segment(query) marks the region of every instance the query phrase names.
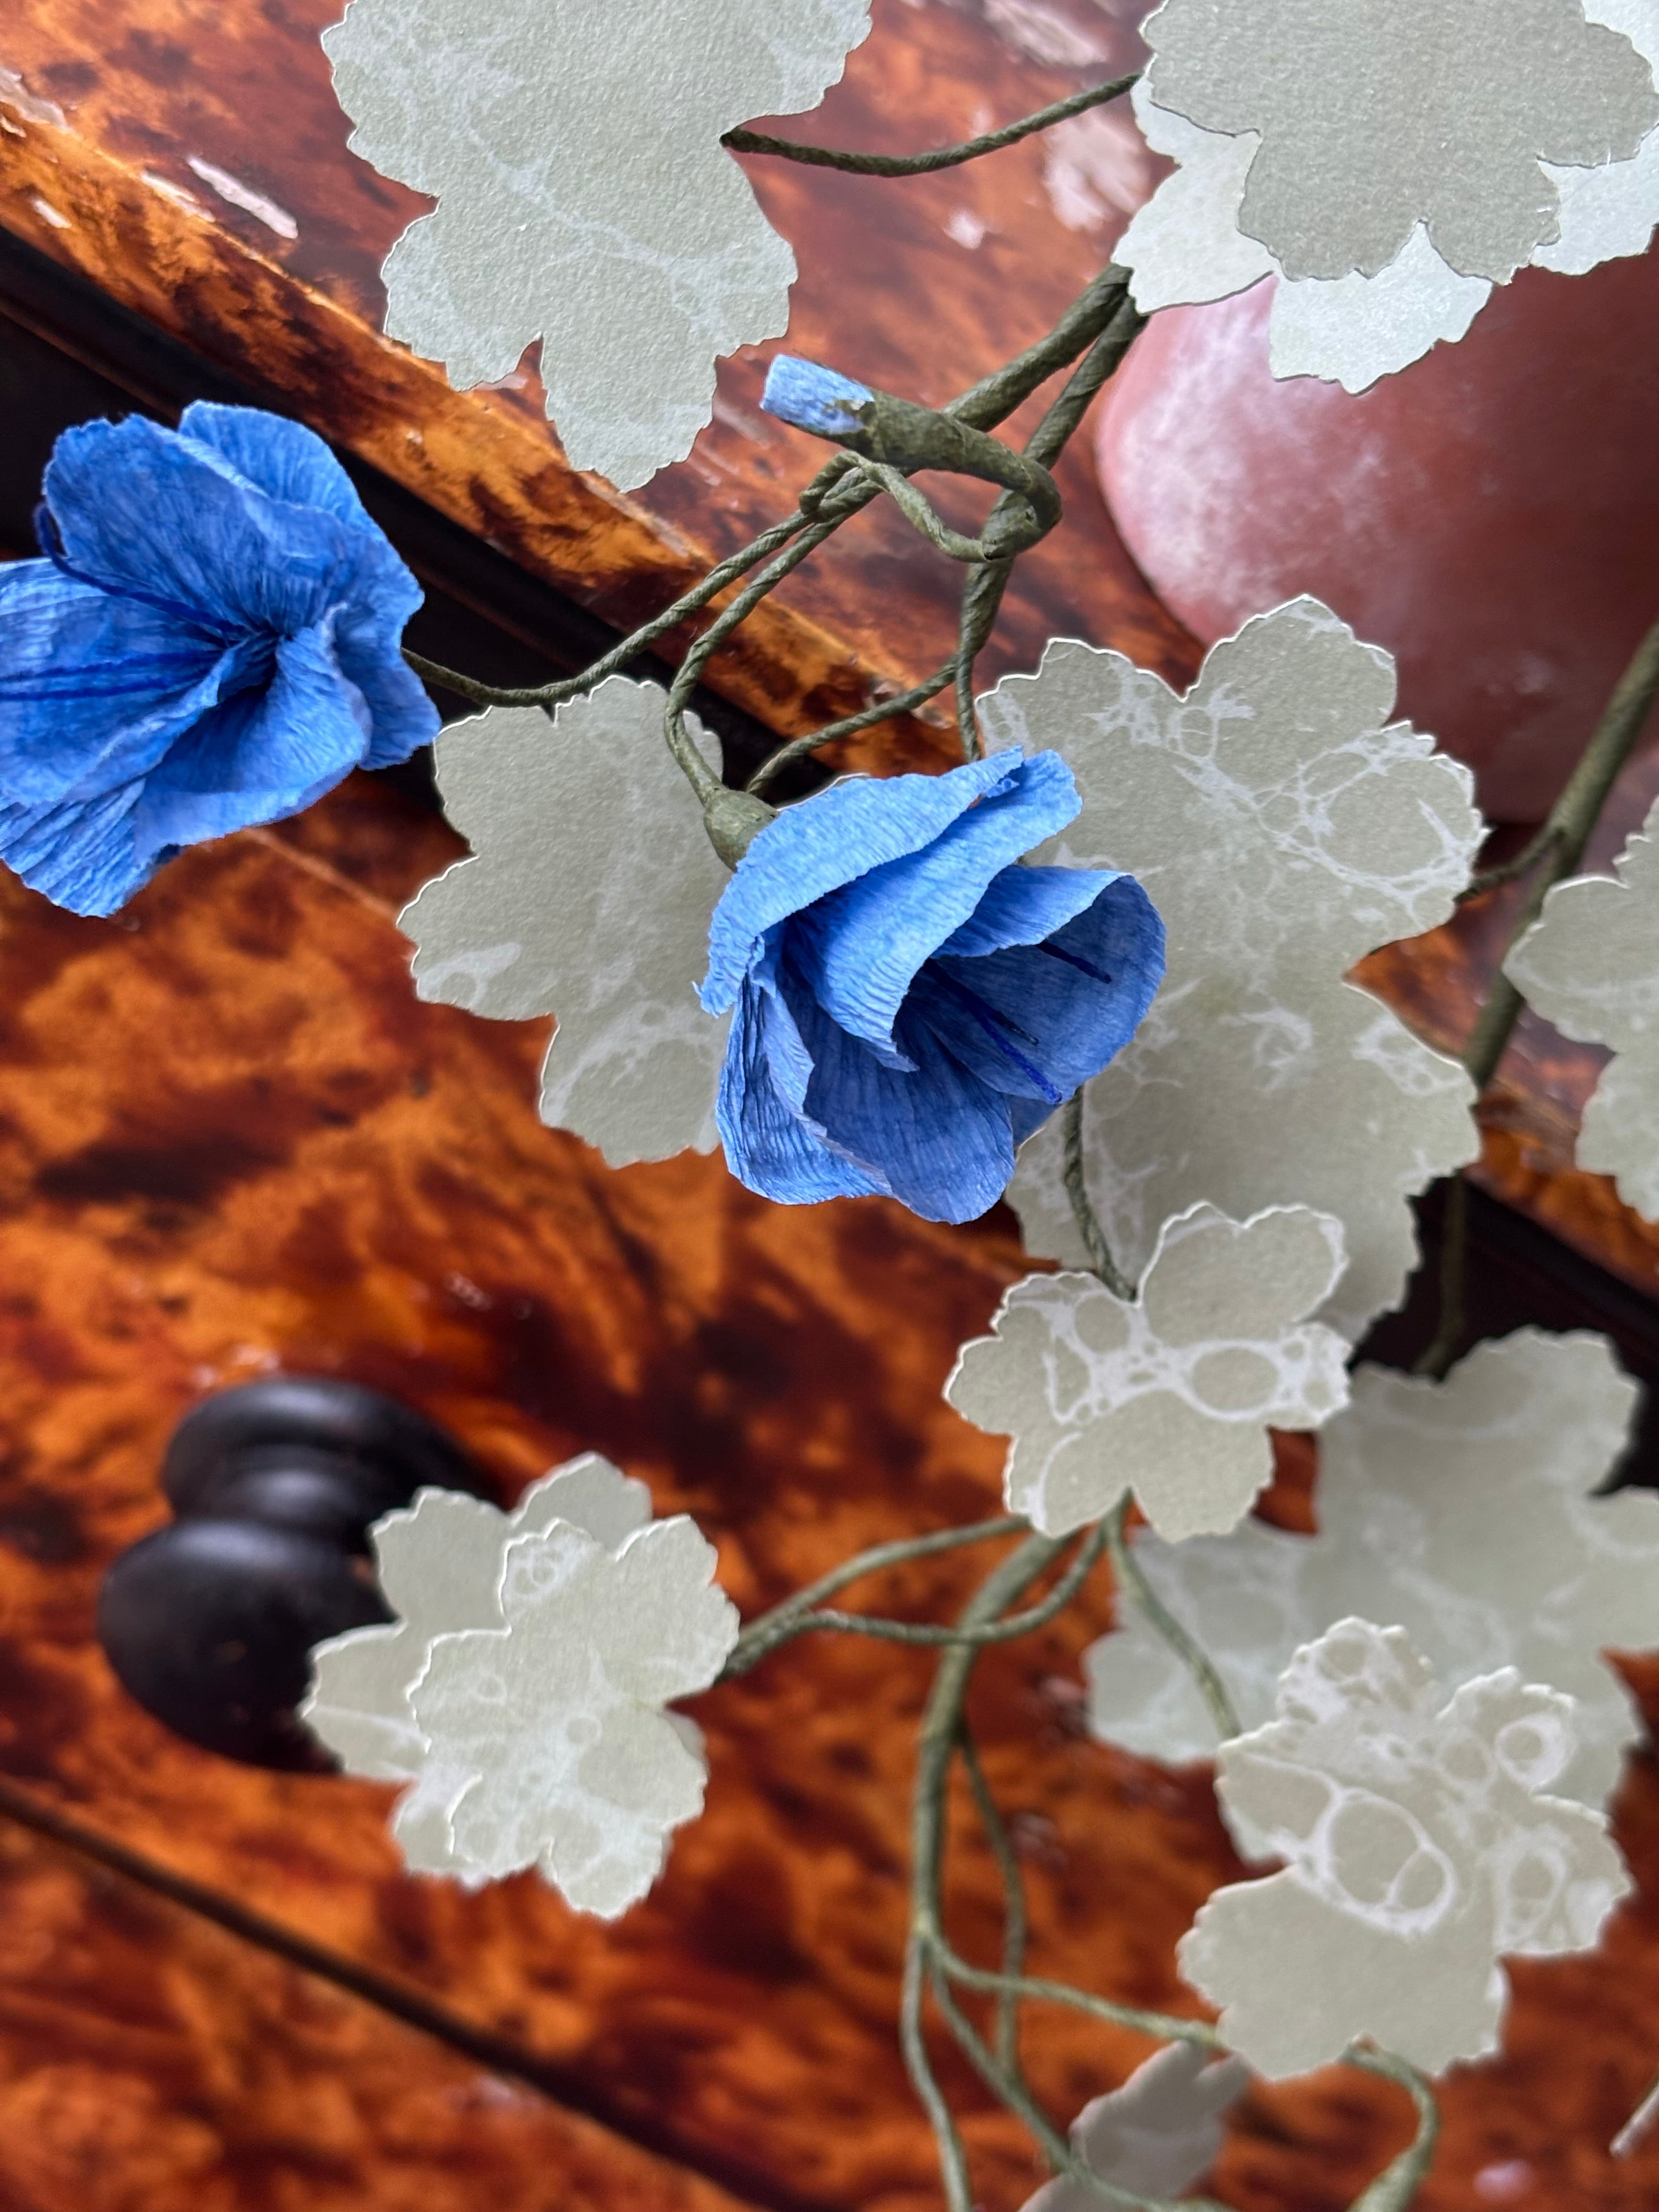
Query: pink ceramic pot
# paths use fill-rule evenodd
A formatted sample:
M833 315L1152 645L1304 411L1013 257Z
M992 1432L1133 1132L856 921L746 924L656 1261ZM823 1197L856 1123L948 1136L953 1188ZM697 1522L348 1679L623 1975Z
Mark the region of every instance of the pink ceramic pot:
M1534 821L1548 808L1628 657L1659 611L1659 255L1568 278L1531 270L1496 294L1468 336L1356 397L1307 378L1275 383L1267 368L1267 284L1218 304L1156 314L1109 390L1097 438L1100 478L1124 540L1167 604L1206 644L1296 593L1313 592L1400 662L1400 711L1476 769L1480 801L1493 819Z

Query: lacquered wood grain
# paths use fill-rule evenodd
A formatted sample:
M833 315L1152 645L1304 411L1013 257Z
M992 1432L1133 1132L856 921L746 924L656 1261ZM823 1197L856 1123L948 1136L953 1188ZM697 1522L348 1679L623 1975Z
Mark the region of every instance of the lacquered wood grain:
M0 1862L0 2203L34 2212L502 2206L809 2207L839 2212L933 2212L938 2183L891 2032L904 1910L905 1786L926 1660L876 1646L806 1642L699 1706L714 1757L710 1802L649 1903L612 1929L573 1917L532 1877L471 1897L399 1875L375 1787L237 1770L174 1742L120 1695L92 1641L92 1595L108 1558L163 1517L155 1474L170 1425L202 1392L275 1366L344 1374L403 1394L453 1425L510 1493L556 1457L599 1448L708 1528L732 1595L750 1611L866 1541L994 1510L1000 1452L941 1403L950 1359L1024 1265L1008 1217L947 1232L873 1200L785 1213L747 1197L713 1160L612 1173L532 1110L544 1025L498 1027L412 1000L395 908L459 848L443 826L360 778L307 818L186 856L114 924L77 922L9 886L0 909L0 1763L85 1820L534 2046L568 2086L556 2110L481 2085L462 2063L33 1844ZM0 110L0 218L612 620L659 605L696 565L775 512L820 452L756 414L759 352L722 371L720 415L690 459L631 504L564 469L532 382L467 398L376 334L378 259L419 204L351 160L314 40L332 0L11 0L0 58L24 82ZM925 398L940 398L1036 334L1108 252L1117 222L1100 167L1093 216L1030 146L977 170L890 187L752 162L757 191L803 261L790 344ZM1183 2006L1171 1948L1201 1896L1235 1869L1202 1771L1172 1776L1090 1744L1079 1729L1078 1650L1111 1616L1104 1577L1072 1621L986 1662L973 1713L1034 1891L1036 1964L1142 2002ZM1638 1762L1620 1802L1620 1834L1644 1887L1590 1960L1524 1969L1504 2058L1451 2077L1446 2138L1424 2212L1639 2212L1659 2191L1659 2148L1619 2166L1605 2147L1659 2064L1659 1781ZM876 33L810 130L847 143L937 143L1070 89L1121 52L1114 15L1085 0L878 1ZM939 657L951 572L878 513L856 524L718 672L729 695L787 732ZM1404 2136L1391 2094L1334 2071L1244 2106L1217 2182L1243 2212L1335 2212ZM1531 1029L1505 1069L1484 1174L1590 1252L1650 1288L1650 1235L1565 1163L1593 1058ZM1067 529L1027 564L987 670L1029 665L1056 629L1116 645L1179 681L1193 649L1129 568L1079 461L1066 464ZM1364 971L1427 1035L1455 1046L1492 959L1500 901ZM1133 2039L1044 2014L1028 2038L1035 2080L1062 2119L1141 2055ZM950 2063L988 2212L1014 2212L1036 2178L1020 2132ZM951 1890L958 1940L992 1956L996 1884L986 1853L965 1841ZM966 1595L960 1563L870 1594L921 1612ZM219 196L192 156L292 217L293 237ZM901 757L942 756L939 723L912 730Z
M163 1519L155 1471L170 1424L200 1392L273 1366L346 1374L400 1392L450 1424L492 1467L503 1494L571 1450L602 1449L714 1535L726 1586L751 1611L866 1540L994 1510L1000 1447L956 1419L938 1395L957 1341L980 1328L1023 1261L1005 1220L943 1231L874 1200L790 1212L765 1206L696 1158L617 1174L533 1117L541 1025L489 1025L409 996L394 902L455 849L444 829L361 780L304 823L186 855L113 924L80 923L13 890L0 939L0 1395L9 1456L0 1479L0 1754L9 1772L130 1844L531 2043L613 2129L668 2127L686 2164L763 2204L916 2212L936 2203L929 2145L899 2069L890 2021L904 1915L905 1786L926 1658L858 1643L805 1643L699 1705L714 1756L708 1814L678 1841L664 1884L614 1929L574 1917L532 1876L471 1897L398 1875L378 1787L235 1769L174 1741L120 1695L91 1638L93 1591L112 1552ZM1170 1949L1200 1899L1233 1869L1202 1771L1176 1777L1091 1745L1078 1731L1077 1652L1110 1617L1104 1581L1064 1626L986 1662L973 1710L992 1777L1015 1820L1034 1896L1037 1963L1150 2003L1185 2005ZM1430 2208L1482 2206L1476 2173L1522 2158L1553 2205L1638 2207L1659 2167L1614 2168L1600 2151L1659 2046L1651 1917L1625 1913L1595 1960L1529 1971L1507 2061L1453 2077L1449 2142ZM1389 2094L1337 2074L1252 2102L1223 2175L1245 2212L1337 2207L1399 2135ZM17 2083L45 2066L116 2066L170 2113L194 2111L149 2029L129 2034L118 2004L106 2029L21 2025L9 2060ZM1125 2070L1134 2041L1056 2014L1030 2033L1033 2075L1062 2116ZM1012 2212L1030 2184L1030 2153L961 2069L948 2066L994 2212ZM994 1944L994 1875L983 1850L966 1840L951 1886L958 1939L984 1957ZM397 2120L363 2092L353 2166L365 2203L400 2203L372 2178ZM966 1593L966 1563L910 1575L883 1601L932 1611ZM283 2203L291 2150L237 2162L236 2204ZM1644 1769L1627 1800L1627 1845L1644 1865L1659 1804ZM176 2148L216 2173L234 2124L217 2109ZM220 1974L225 2006L264 2003L259 1962ZM166 1930L152 1938L151 1973L181 1986ZM1574 2033L1540 2090L1545 2045L1569 2014Z
M124 6L113 36L109 0L15 0L3 57L16 79L0 145L0 216L225 366L271 385L315 424L611 619L625 622L660 604L696 570L693 538L723 553L779 511L823 450L757 411L767 347L722 365L717 416L691 456L630 503L567 470L541 412L532 360L501 389L465 396L378 334L380 259L423 203L353 158L317 40L334 0L299 0L278 11L176 0ZM1106 254L1147 167L1132 129L1099 117L1092 151L1030 142L969 169L884 185L751 157L745 162L770 217L796 245L803 272L793 295L788 344L927 399L941 399L1037 335ZM938 143L1134 60L1129 33L1083 0L981 9L878 0L874 32L818 113L779 128L854 146ZM954 571L878 505L801 572L715 667L716 684L781 732L864 702L876 683L911 679L949 646ZM1191 675L1196 651L1133 571L1078 447L1060 471L1069 508L1064 531L1023 562L982 672L1034 665L1048 635L1073 634L1118 647L1178 684ZM1510 1058L1505 1097L1483 1170L1492 1187L1645 1289L1655 1286L1650 1236L1598 1182L1571 1170L1571 1119L1600 1059L1549 1034ZM1452 1039L1489 975L1492 933L1460 929L1430 945L1377 957L1366 977L1438 1041ZM949 714L930 710L895 732L886 758L916 764L949 744ZM1645 810L1634 782L1610 808L1603 865ZM263 213L223 198L224 179Z

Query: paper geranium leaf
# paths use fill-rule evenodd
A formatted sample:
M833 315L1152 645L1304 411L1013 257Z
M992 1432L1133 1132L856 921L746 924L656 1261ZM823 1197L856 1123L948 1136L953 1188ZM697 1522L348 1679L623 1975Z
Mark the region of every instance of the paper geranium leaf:
M1659 115L1650 68L1659 51L1659 7L1654 0L1410 0L1401 7L1331 10L1317 0L1258 0L1218 10L1211 0L1170 0L1144 27L1154 57L1134 95L1134 111L1150 144L1181 166L1136 217L1118 247L1142 309L1228 296L1271 275L1279 280L1268 326L1274 375L1316 374L1356 392L1466 331L1493 289L1527 263L1579 273L1607 258L1645 251L1659 208Z
M1344 1267L1340 1223L1304 1208L1269 1209L1241 1224L1202 1205L1166 1224L1135 1304L1123 1303L1091 1273L1034 1274L1009 1291L993 1321L993 1334L963 1345L945 1393L951 1405L981 1429L1012 1436L1005 1480L1009 1506L1048 1534L1061 1534L1103 1517L1129 1487L1158 1533L1171 1540L1234 1528L1273 1472L1267 1427L1316 1428L1347 1400L1346 1341L1307 1317L1325 1302Z
M1534 264L1568 274L1582 274L1605 260L1645 253L1659 216L1659 131L1650 131L1634 158L1595 167L1546 167L1560 202L1560 235L1554 243L1540 246L1533 257ZM1659 76L1659 0L1584 0L1585 17L1625 35Z
M713 1583L715 1552L688 1518L678 1516L635 1531L614 1552L574 1525L560 1522L507 1545L500 1597L503 1626L437 1636L410 1703L436 1766L465 1777L448 1815L456 1850L490 1879L535 1866L579 1910L612 1918L645 1894L659 1872L671 1832L701 1812L708 1772L699 1741L662 1710L667 1700L704 1689L714 1680L738 1637L737 1609Z
M1249 2068L1238 2057L1215 2058L1200 2045L1176 2042L1142 2063L1117 2090L1087 2105L1070 2130L1073 2151L1096 2175L1121 2191L1160 2199L1176 2199L1214 2165L1224 2141L1223 2118L1249 2087ZM1049 2182L1028 2201L1024 2212L1091 2212L1103 2200L1079 2183L1062 2176Z
M1127 869L1144 884L1166 923L1169 965L1163 990L1133 1041L1083 1093L1087 1188L1121 1267L1136 1276L1149 1260L1163 1222L1202 1199L1240 1220L1272 1205L1304 1204L1336 1215L1345 1227L1350 1265L1323 1317L1351 1336L1399 1298L1417 1252L1407 1197L1476 1153L1471 1085L1461 1067L1415 1040L1387 1007L1341 979L1365 952L1446 919L1481 836L1469 773L1404 724L1392 724L1394 664L1310 599L1257 618L1213 648L1185 700L1121 655L1068 641L1051 645L1036 677L1007 678L981 704L990 744L1060 750L1074 771L1084 803L1080 816L1034 859ZM1087 1264L1064 1189L1062 1129L1058 1116L1024 1147L1010 1194L1034 1255Z
M784 331L795 258L766 222L738 162L719 143L723 131L752 118L814 106L869 30L869 0L352 0L343 20L323 35L341 103L356 125L351 149L386 175L437 198L438 208L405 231L385 265L387 332L443 364L459 388L503 378L538 338L547 403L571 462L629 489L684 454L711 416L716 358Z
M1580 1167L1614 1176L1623 1200L1647 1219L1659 1218L1659 804L1617 861L1617 878L1584 878L1561 884L1547 893L1540 919L1504 961L1505 972L1530 1004L1570 1038L1610 1046L1615 1055L1586 1106L1576 1152Z
M1285 1870L1215 1892L1178 1948L1182 1972L1220 2010L1219 2033L1264 2076L1280 2079L1337 2059L1356 2039L1369 2037L1428 2073L1495 2049L1507 1990L1502 1957L1550 1955L1593 1946L1608 1911L1631 1885L1600 1820L1580 1806L1545 1794L1573 1757L1575 1701L1502 1669L1447 1694L1404 1631L1350 1618L1297 1652L1280 1682L1278 1719L1223 1747L1218 1786L1224 1802L1261 1833Z
M552 722L538 709L495 709L446 730L434 750L445 809L475 852L426 885L399 921L417 947L413 969L418 995L501 1019L556 1012L559 1024L544 1066L540 1117L598 1146L613 1167L715 1146L714 1099L730 1019L704 1014L695 994L707 963L709 916L729 877L707 839L695 798L662 739L663 693L655 686L613 675L586 697L561 705Z
M515 1538L564 1521L613 1550L652 1517L649 1492L598 1455L587 1453L556 1468L527 1487L510 1515L467 1493L429 1487L421 1490L412 1505L383 1516L370 1532L381 1589L398 1619L392 1624L352 1630L313 1648L312 1687L300 1711L315 1735L339 1756L347 1771L377 1780L410 1782L393 1816L393 1832L411 1869L485 1878L455 1850L447 1820L451 1802L469 1779L465 1769L445 1771L434 1762L409 1703L409 1692L424 1672L433 1639L445 1631L497 1626L502 1619L499 1594L507 1547Z
M1604 1338L1583 1333L1553 1338L1530 1328L1479 1346L1440 1383L1370 1366L1354 1373L1352 1403L1322 1431L1316 1509L1321 1534L1308 1539L1247 1519L1230 1535L1170 1547L1147 1534L1136 1539L1136 1558L1158 1596L1213 1659L1247 1729L1272 1717L1278 1676L1297 1648L1363 1606L1403 1626L1449 1688L1509 1664L1577 1699L1579 1748L1556 1785L1563 1794L1601 1808L1638 1726L1622 1683L1599 1656L1604 1649L1638 1650L1659 1643L1659 1499L1643 1489L1595 1495L1628 1444L1640 1395ZM1085 1654L1092 1731L1136 1754L1176 1763L1215 1754L1215 1731L1186 1670L1126 1600L1116 1627Z

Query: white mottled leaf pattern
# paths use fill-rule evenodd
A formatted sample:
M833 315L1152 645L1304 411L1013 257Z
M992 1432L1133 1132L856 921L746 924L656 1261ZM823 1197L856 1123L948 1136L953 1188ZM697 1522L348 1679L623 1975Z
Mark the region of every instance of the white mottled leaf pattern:
M1589 1948L1629 1881L1598 1818L1580 1806L1546 1794L1574 1755L1575 1701L1504 1669L1446 1693L1404 1632L1350 1618L1295 1655L1280 1683L1278 1719L1223 1747L1218 1786L1224 1802L1264 1837L1284 1870L1215 1892L1177 1951L1185 1978L1222 2011L1218 2027L1230 2046L1267 2078L1283 2078L1334 2060L1364 2036L1429 2073L1494 2050L1508 1990L1502 1957L1549 1955Z
M465 1777L448 1814L458 1854L493 1880L535 1865L576 1909L612 1918L645 1894L659 1873L670 1833L701 1811L708 1771L700 1744L661 1709L667 1701L708 1687L738 1638L737 1610L713 1583L715 1552L688 1518L678 1516L631 1532L616 1551L567 1522L517 1538L506 1547L500 1599L503 1626L438 1635L409 1700L435 1766Z
M1421 0L1388 9L1332 11L1319 0L1258 0L1243 9L1205 0L1170 0L1146 27L1155 58L1132 98L1147 143L1181 165L1135 218L1118 248L1142 309L1226 297L1271 275L1278 280L1269 320L1269 362L1274 376L1316 375L1358 392L1443 342L1462 338L1498 283L1525 263L1577 274L1609 258L1645 252L1659 215L1659 128L1650 73L1659 56L1659 0ZM1283 67L1287 44L1300 65Z
M538 709L495 709L446 730L435 744L436 775L447 814L475 850L427 885L399 919L418 949L413 964L417 995L502 1019L556 1012L559 1025L543 1067L540 1117L596 1145L611 1166L715 1146L714 1103L730 1019L705 1015L695 994L707 963L708 919L729 876L708 842L693 793L662 739L663 694L657 686L613 675L586 697L561 705L552 722Z
M1540 919L1508 957L1504 971L1530 1004L1570 1038L1606 1045L1615 1054L1585 1109L1577 1148L1578 1166L1614 1176L1624 1200L1646 1218L1659 1219L1659 804L1617 861L1617 878L1583 878L1561 884L1548 892Z
M989 744L1060 750L1074 772L1084 804L1078 820L1033 856L1039 861L1127 869L1142 881L1166 923L1169 963L1164 988L1136 1037L1083 1092L1086 1187L1119 1263L1133 1276L1146 1266L1164 1222L1202 1200L1240 1220L1273 1205L1304 1205L1339 1217L1350 1264L1322 1317L1352 1337L1400 1297L1417 1250L1407 1198L1476 1153L1471 1085L1461 1067L1415 1040L1386 1006L1342 979L1364 953L1443 921L1467 877L1481 834L1468 773L1405 724L1392 723L1394 663L1309 599L1253 620L1213 648L1185 700L1121 655L1068 641L1050 645L1036 676L1006 678L981 704ZM1034 1255L1086 1265L1062 1182L1062 1131L1057 1118L1023 1147L1010 1194Z
M685 454L712 414L715 359L785 330L794 255L769 225L720 133L754 117L800 112L817 104L869 30L869 0L356 0L324 37L341 103L356 125L351 148L384 174L437 198L438 208L405 230L386 264L388 333L443 364L459 388L505 378L538 338L548 406L571 461L628 490Z
M1353 1375L1352 1403L1322 1430L1316 1507L1321 1534L1310 1539L1248 1518L1231 1535L1171 1547L1150 1535L1136 1540L1136 1558L1158 1595L1215 1662L1246 1729L1271 1717L1279 1674L1297 1648L1363 1606L1405 1628L1449 1688L1509 1664L1577 1699L1579 1747L1557 1784L1562 1794L1601 1808L1638 1726L1624 1685L1599 1656L1604 1649L1638 1650L1659 1644L1659 1498L1642 1489L1595 1495L1628 1445L1640 1395L1605 1338L1582 1332L1556 1338L1530 1328L1477 1347L1441 1383L1367 1365ZM1124 1749L1173 1764L1215 1753L1215 1730L1186 1670L1126 1601L1115 1629L1085 1654L1092 1731Z
M354 1630L315 1647L313 1687L301 1711L313 1729L354 1774L412 1784L399 1798L392 1828L411 1871L447 1875L476 1887L501 1869L455 1836L452 1816L479 1780L478 1761L466 1740L435 1740L416 1714L414 1699L428 1679L434 1652L465 1631L504 1632L510 1623L503 1583L512 1578L516 1605L526 1581L544 1571L540 1553L513 1547L560 1530L614 1559L652 1526L649 1491L596 1454L568 1462L528 1487L510 1515L464 1492L424 1488L411 1506L384 1516L371 1533L382 1589L399 1618L392 1625ZM638 1638L629 1662L635 1684L673 1680L676 1591L658 1567L665 1611L658 1618L642 1606L629 1622L619 1611L617 1633ZM723 1633L736 1620L726 1601L696 1582L712 1555L694 1532L674 1538L681 1584L690 1560L692 1585L678 1627ZM682 1716L664 1717L684 1751L700 1765L702 1754L696 1730ZM683 1798L687 1785L684 1764L652 1733L653 1757L667 1763ZM690 1530L680 1520L655 1526ZM641 1846L630 1838L635 1863Z
M1217 2160L1224 2138L1223 2118L1249 2087L1249 2069L1236 2057L1217 2059L1200 2045L1176 2042L1142 2063L1116 2091L1090 2102L1073 2124L1070 2135L1073 2152L1094 2173L1116 2188L1146 2197L1173 2200L1197 2182ZM1091 2212L1103 2200L1079 2182L1061 2176L1048 2183L1027 2203L1024 2212Z
M1202 1205L1166 1224L1135 1304L1122 1302L1092 1274L1034 1274L1008 1291L993 1321L993 1334L965 1344L946 1386L946 1399L980 1428L1012 1436L1005 1481L1009 1505L1048 1534L1060 1534L1103 1517L1130 1486L1151 1522L1169 1540L1234 1528L1273 1471L1267 1427L1315 1428L1346 1401L1346 1340L1307 1317L1327 1299L1344 1266L1340 1223L1304 1208L1271 1209L1241 1224Z

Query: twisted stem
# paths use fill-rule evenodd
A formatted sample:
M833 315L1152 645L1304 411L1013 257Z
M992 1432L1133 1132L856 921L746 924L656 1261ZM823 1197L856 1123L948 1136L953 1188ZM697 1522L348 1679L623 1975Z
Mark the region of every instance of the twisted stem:
M404 658L421 677L477 704L552 708L592 689L707 606L730 585L776 553L823 513L828 502L836 528L879 495L879 488L863 477L856 458L838 453L813 477L799 496L794 510L721 562L658 614L636 628L599 659L574 676L534 687L494 686L404 648ZM980 430L990 430L1012 413L1056 371L1076 360L1109 325L1127 297L1127 271L1110 264L1089 283L1043 337L961 393L941 410ZM858 483L846 488L846 478L858 473Z
M1030 1524L1021 1516L1008 1516L887 1542L855 1555L750 1622L741 1633L720 1678L725 1680L744 1674L776 1646L778 1631L856 1581L911 1562L1003 1537L1028 1533Z
M923 2035L923 2009L936 1948L942 1936L940 1900L948 1779L961 1729L963 1702L977 1651L972 1642L962 1642L947 1650L939 1663L920 1729L911 1824L912 1869L911 1909L901 2009L901 2040L908 2070L933 2125L950 2212L971 2212L972 2198L961 2141L932 2071ZM1066 1540L1033 1534L998 1565L959 1616L958 1629L970 1633L996 1622L1060 1555Z
M747 1650L749 1632L740 1638L725 1671L725 1676L746 1671L762 1658L804 1633L836 1632L922 1647L983 1646L1012 1640L1035 1632L1056 1617L1074 1597L1106 1548L1106 1532L1100 1527L1091 1529L1071 1565L1041 1603L1005 1619L969 1627L902 1621L883 1617L823 1609L799 1609L782 1620L766 1615L754 1627L767 1631Z
M1017 1865L966 1728L964 1702L978 1654L977 1632L1014 1618L1006 1613L1057 1557L1061 1540L1033 1535L997 1567L958 1619L958 1639L939 1662L920 1731L912 1814L912 1890L901 2017L901 2045L939 2142L949 2212L972 2212L971 2186L961 2136L933 2070L923 2037L924 2004L929 1990L947 2027L991 2093L1023 2120L1055 2170L1102 2201L1136 2212L1180 2212L1180 2208L1120 2188L1089 2169L1048 2118L1030 2091L1000 2009L998 2048L989 2048L955 2000L953 1984L1012 2001L1044 2001L1071 2007L1115 2026L1224 2053L1228 2045L1209 2024L1116 2003L1070 1986L1007 1970L1008 1933L1005 1933L1005 1971L975 1968L956 1953L943 1929L942 1889L949 1780L954 1756L963 1754L971 1791L1004 1870L1005 1893L1018 1896L1018 1942L1024 1948L1024 1901ZM1345 2063L1395 2082L1410 2095L1419 2119L1413 2141L1352 2203L1348 2212L1408 2212L1433 2160L1440 2116L1431 2086L1416 2069L1390 2052L1356 2046L1345 2054ZM1190 2212L1226 2212L1211 2200L1185 2199Z
M1414 2140L1352 2203L1348 2212L1409 2212L1432 2162L1439 2136L1442 2117L1431 2086L1417 2069L1389 2051L1356 2047L1345 2054L1344 2063L1395 2082L1411 2097L1419 2123Z
M1125 1303L1133 1303L1137 1287L1119 1270L1087 1193L1083 1142L1084 1090L1080 1087L1062 1108L1063 1180L1073 1215L1092 1268L1110 1291Z
M1211 1659L1158 1595L1128 1544L1125 1530L1131 1501L1127 1492L1104 1523L1114 1573L1118 1585L1188 1670L1201 1694L1222 1741L1228 1741L1242 1733L1242 1725L1225 1685Z
M1494 976L1462 1058L1479 1097L1484 1096L1497 1072L1525 1005L1521 993L1504 971L1503 962L1538 920L1549 891L1576 872L1615 781L1638 741L1659 691L1659 623L1646 634L1618 684L1583 753L1534 843L1540 865L1512 925ZM1413 1371L1442 1380L1455 1360L1466 1326L1468 1200L1462 1170L1451 1182L1441 1248L1438 1326L1432 1341Z
M739 128L723 133L722 143L732 151L772 156L861 175L896 178L930 173L963 164L1003 149L1121 95L1132 88L1139 73L1134 73L1069 96L1013 123L956 144L910 155L888 155L800 143Z
M965 1717L958 1731L958 1747L979 1819L999 1872L1004 1895L1003 1972L1010 1984L1017 1984L1022 1975L1029 1928L1029 1917L1023 1875L1010 1834L990 1788ZM1019 1992L1014 1986L999 1992L997 1999L997 2054L1000 2063L1010 2069L1018 2069Z

